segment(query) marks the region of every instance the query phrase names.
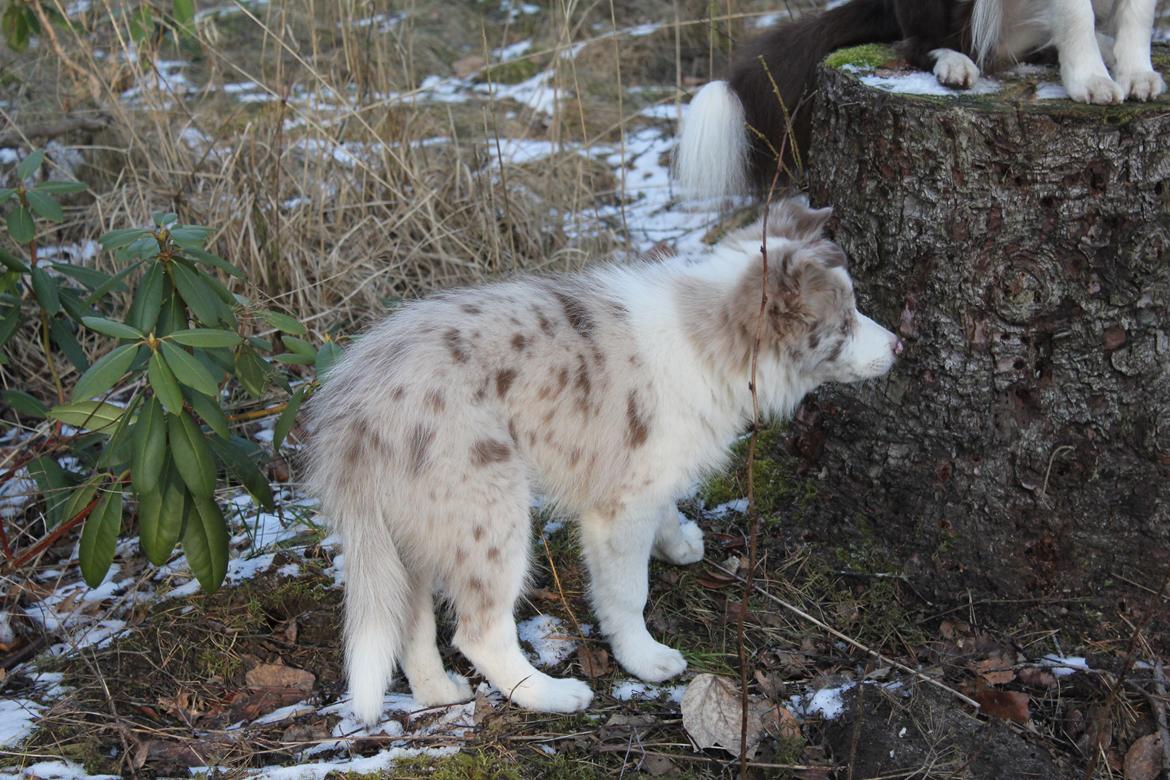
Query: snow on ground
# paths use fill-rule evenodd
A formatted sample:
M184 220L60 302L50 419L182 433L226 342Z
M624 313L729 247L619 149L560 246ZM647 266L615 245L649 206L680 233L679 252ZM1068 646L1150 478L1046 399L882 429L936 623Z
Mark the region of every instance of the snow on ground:
M920 71L892 74L873 74L861 76L862 83L888 92L919 95L950 96L976 95L994 93L1001 89L1000 81L985 77L980 77L972 88L966 89L956 89L940 84L934 74Z

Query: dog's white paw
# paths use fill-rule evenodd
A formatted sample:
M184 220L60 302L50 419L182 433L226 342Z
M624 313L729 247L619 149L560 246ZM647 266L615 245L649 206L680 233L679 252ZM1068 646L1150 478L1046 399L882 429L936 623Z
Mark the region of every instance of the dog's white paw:
M638 643L624 646L619 650L618 646L614 645L615 658L626 671L642 680L649 682L660 682L682 673L687 668L687 663L679 651L656 642L650 639Z
M1095 104L1112 104L1121 103L1125 96L1120 85L1107 76L1092 75L1085 77L1072 77L1065 79L1064 86L1072 99L1079 102Z
M448 672L445 677L441 678L436 677L412 684L411 689L413 698L423 707L436 707L469 701L472 697L472 691L468 680L464 677L453 672Z
M1116 81L1123 94L1123 97L1146 101L1154 98L1166 91L1166 85L1162 75L1152 70L1147 71L1127 72L1118 72Z
M939 82L946 86L957 88L969 88L974 85L980 74L978 66L968 57L960 52L944 49L933 51L935 57L934 74Z
M687 520L680 525L679 536L669 548L661 550L664 558L669 562L676 565L688 565L702 560L705 552L703 534L702 529L693 521Z
M527 709L544 712L568 713L580 711L588 707L593 697L592 690L584 682L571 678L554 678L539 672L522 681L510 691L502 691L516 704Z

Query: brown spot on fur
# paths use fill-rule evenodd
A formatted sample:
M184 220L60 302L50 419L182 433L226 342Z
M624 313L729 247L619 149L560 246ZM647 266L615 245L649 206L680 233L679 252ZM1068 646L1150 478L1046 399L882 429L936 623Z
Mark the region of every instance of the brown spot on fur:
M484 583L477 577L471 577L468 582L470 588L477 593L485 591Z
M401 385L397 385L391 393L392 400L400 400L404 397L405 393L405 387Z
M483 527L479 525L476 525L473 530L473 537L475 541L481 541L484 535L485 531Z
M547 317L541 309L535 306L533 310L537 318L540 329L547 336L553 336L555 333L555 325Z
M815 331L810 333L808 339L808 348L811 350L815 350L820 342L820 334Z
M642 417L639 409L638 400L636 392L631 391L628 398L627 415L629 427L627 439L630 448L636 448L642 446L648 437L648 427L646 422Z
M575 378L574 385L581 393L584 399L588 399L591 393L592 387L587 363L584 356L579 356L579 361Z
M427 405L436 413L443 411L445 404L444 394L442 390L438 388L433 388L427 392L424 398Z
M523 352L527 345L527 338L522 333L516 332L511 339L511 344L513 349L518 352Z
M464 304L461 306L461 310L469 314L477 315L483 312L480 307L470 304Z
M507 427L510 438L514 441L518 438L518 434L517 429L515 418L509 418Z
M481 466L507 461L511 456L511 447L508 443L496 440L483 439L476 442L472 447L472 460L476 465Z
M447 330L444 334L444 342L453 359L458 363L466 363L469 358L469 351L468 346L458 330L452 328Z
M576 466L580 460L582 455L582 451L580 447L575 447L572 451L570 455L570 466Z
M506 396L512 384L516 377L516 372L511 369L504 369L496 373L496 387L498 397L502 399Z
M840 356L844 347L845 341L843 340L838 341L825 359L825 362L835 362Z
M457 547L455 554L455 560L456 564L461 565L465 563L467 558L467 552L461 547Z
M557 374L558 392L566 387L569 381L569 369L566 367L561 367Z
M347 468L352 469L356 467L362 460L362 449L360 439L353 436L351 431L347 437L347 442L343 457L344 462Z
M427 465L429 454L429 450L436 436L435 431L419 423L413 428L407 442L408 459L412 473L417 477Z
M582 302L559 290L553 292L554 297L560 302L570 326L580 335L585 338L591 338L594 325L591 314Z
M487 558L490 560L495 561L499 559L500 555L500 551L498 547L492 546L487 552Z

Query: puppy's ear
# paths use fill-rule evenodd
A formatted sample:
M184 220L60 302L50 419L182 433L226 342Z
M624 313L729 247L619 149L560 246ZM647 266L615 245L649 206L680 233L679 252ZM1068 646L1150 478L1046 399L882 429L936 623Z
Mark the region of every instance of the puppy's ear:
M793 198L775 205L770 211L767 224L767 231L769 236L781 237L799 241L813 240L821 237L825 226L833 214L831 207L811 209L803 198L799 199Z

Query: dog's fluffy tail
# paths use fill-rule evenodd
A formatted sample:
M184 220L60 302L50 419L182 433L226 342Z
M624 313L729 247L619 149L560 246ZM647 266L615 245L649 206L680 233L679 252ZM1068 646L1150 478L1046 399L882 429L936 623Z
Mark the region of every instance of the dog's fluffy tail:
M903 36L890 0L852 0L819 14L806 16L782 25L746 43L737 53L730 67L728 82L742 105L748 130L745 143L749 145L749 179L759 190L765 190L771 182L778 166L782 168L781 184L799 179L799 171L807 161L811 114L817 67L828 54L837 49L864 43L895 42Z
M410 579L396 547L381 518L366 518L359 514L378 510L359 506L353 501L345 501L333 520L342 533L344 554L345 606L344 627L347 671L353 711L356 717L368 726L376 723L381 717L385 691L391 681L410 616Z
M743 194L747 191L747 167L748 141L746 133L744 108L740 100L725 81L711 81L698 92L687 108L674 157L674 176L686 195L704 198L720 198Z

